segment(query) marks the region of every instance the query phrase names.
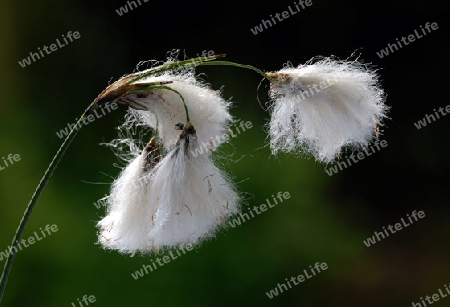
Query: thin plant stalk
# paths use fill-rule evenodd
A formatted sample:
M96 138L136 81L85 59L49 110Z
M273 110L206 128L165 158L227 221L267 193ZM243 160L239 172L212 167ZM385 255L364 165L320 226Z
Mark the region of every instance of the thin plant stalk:
M58 165L65 152L75 137L77 133L81 128L81 123L86 114L83 114L72 129L58 150L48 167L28 205L21 220L11 245L9 255L5 264L3 272L0 281L0 305L2 300L8 279L16 253L11 253L13 247L16 251L26 226L40 196L47 184L51 176ZM214 56L194 58L188 60L173 62L149 69L143 72L130 74L137 77L131 79L127 84L131 84L135 82L150 76L160 74L166 71L189 67L200 66L232 66L252 70L265 78L270 80L270 74L265 73L257 68L250 65L246 65L227 61L213 61L217 59L225 56L225 54L214 55ZM190 123L189 113L183 97L179 92L167 86L157 86L153 85L152 88L159 88L173 91L179 95L183 103L186 112L187 122ZM94 103L90 106L89 111L100 106Z
M215 56L203 57L195 58L187 60L168 63L146 70L142 72L131 74L131 76L137 76L126 83L127 84L131 84L137 81L141 80L145 78L153 75L160 74L166 71L198 66L232 66L252 70L265 78L270 80L269 75L254 66L227 61L221 61L215 59L227 56L224 54L220 54Z
M14 247L18 253L18 246L30 217L42 192L46 186L52 175L59 163L65 152L77 134L81 127L82 118L86 115L82 115L63 142L53 158L35 191L26 209L18 227L10 248L10 252L6 262L4 268L0 281L0 303L1 303L9 276L11 271L16 252L11 252Z
M210 62L202 62L196 65L199 66L231 66L248 69L253 71L259 74L263 77L269 80L270 80L270 77L265 73L261 70L255 67L250 65L242 64L237 63L228 61L214 61Z

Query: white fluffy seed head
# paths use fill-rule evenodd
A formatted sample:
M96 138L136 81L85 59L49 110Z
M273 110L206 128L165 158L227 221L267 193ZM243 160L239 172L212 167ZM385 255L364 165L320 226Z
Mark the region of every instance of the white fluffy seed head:
M238 196L231 181L223 172L214 165L210 154L193 155L193 151L199 146L197 137L194 128L188 126L183 133L177 146L156 166L152 185L148 192L149 202L156 202L158 208L153 218L152 226L149 237L156 248L173 247L185 243L198 244L205 238L213 236L218 229L223 226L228 217L238 212Z
M165 85L176 91L176 92L166 89L156 89L149 91L147 97L139 97L139 94L128 94L125 98L146 106L149 111L135 110L130 110L129 113L134 113L141 124L146 125L158 130L159 136L163 143L164 147L168 150L172 149L177 141L179 136L179 131L174 130L174 125L179 122L186 124L186 114L184 106L179 94L183 95L190 117L190 121L196 128L198 132L198 140L201 144L206 143L227 132L227 127L232 119L228 109L231 104L221 97L220 92L210 89L207 85L202 83L195 78L191 70L186 71L174 73L168 72L158 76L149 77L138 81L133 84L160 82L171 82Z
M268 75L272 78L271 87L271 97L273 102L269 133L271 150L275 154L280 151L291 152L308 152L313 154L318 162L331 162L341 152L342 148L347 146L356 149L371 142L378 133L378 127L386 116L388 108L384 103L384 91L379 87L376 72L355 61L339 61L329 58L316 61L312 61L296 68L289 67Z
M99 241L105 248L117 250L124 253L129 253L133 254L138 251L145 251L150 249L151 247L147 234L151 216L156 210L155 204L147 202L147 191L151 181L148 174L144 174L145 158L143 154L136 157L122 172L116 181L112 185L111 192L107 200L107 214L102 220L98 222L99 232Z
M162 158L156 150L151 150L152 156L144 149L141 154L136 152L136 146L129 146L134 142L130 139L122 140L123 142L113 141L111 145L126 143L133 152L125 156L135 156L112 185L111 193L107 200L108 206L107 215L98 223L99 231L99 242L106 248L133 254L137 252L146 253L166 248L172 248L187 243L198 244L204 239L213 236L218 229L225 225L225 221L231 216L239 211L239 197L232 182L227 175L214 165L210 151L200 155L195 152L199 145L195 130L192 125L187 125L183 131L177 130L179 139L175 147Z

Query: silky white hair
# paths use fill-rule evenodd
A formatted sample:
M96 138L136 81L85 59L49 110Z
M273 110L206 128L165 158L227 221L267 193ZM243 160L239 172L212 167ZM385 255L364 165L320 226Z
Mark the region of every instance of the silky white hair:
M238 212L238 196L231 181L228 176L214 165L210 154L205 154L194 156L191 151L198 146L198 140L194 132L189 132L179 143L155 168L152 187L147 191L150 202L156 202L158 208L152 223L152 228L149 234L150 239L156 247L174 247L183 243L197 244L204 238L213 236L216 230L225 225L226 218Z
M172 149L178 140L179 135L179 131L174 130L175 123L182 123L186 124L186 114L181 96L183 97L190 115L190 122L197 128L198 143L203 144L210 142L211 140L228 132L227 127L232 122L232 117L228 110L231 103L222 98L220 92L210 89L209 86L201 82L194 77L192 70L185 70L177 73L166 72L161 75L148 77L138 81L132 84L162 82L171 82L165 85L173 90L157 89L151 90L148 96L140 99L138 94L128 94L127 98L146 106L149 111L135 110L130 110L130 112L135 114L142 124L153 128L157 130L164 146L168 150Z
M272 152L276 155L279 151L290 152L311 153L317 161L329 163L340 154L343 147L357 149L371 142L378 133L378 127L386 116L388 108L384 103L384 92L378 85L378 79L375 71L356 61L340 61L330 58L323 58L318 60L314 59L307 63L294 68L287 67L275 73L271 73L272 80L271 84L272 112L269 126L270 144Z
M194 156L192 150L198 146L198 142L195 130L191 125L183 130L175 147L161 160L157 162L161 157L156 157L150 152L143 151L134 158L115 181L112 186L110 195L107 199L107 215L98 223L99 231L99 241L105 248L114 249L124 253L145 253L159 250L165 248L173 248L185 243L198 244L204 239L213 236L217 230L224 226L227 218L239 211L239 197L232 182L227 175L215 166L210 153ZM135 145L129 147L137 151ZM145 169L150 163L152 168Z
M157 251L162 248L171 248L185 243L197 244L206 238L214 235L228 217L239 211L239 198L233 183L225 173L215 166L212 158L213 146L209 146L212 139L216 147L227 139L217 137L228 133L228 126L233 121L229 111L230 103L221 97L220 92L214 91L195 78L193 69L188 68L159 74L135 81L131 85L146 84L119 97L110 95L138 109L130 108L125 117L125 121L119 128L119 138L109 143L118 157L129 163L112 185L110 194L107 198L107 215L98 222L99 234L99 241L105 248L114 249L124 253L148 252ZM149 131L155 135L151 153L141 149L142 140ZM203 154L196 154L201 145L209 144ZM185 106L190 114L188 123ZM139 129L141 133L136 138Z
M103 219L98 222L99 232L99 242L105 247L111 249L115 249L123 253L129 253L133 254L137 251L144 251L150 248L150 243L147 234L151 216L156 210L156 204L147 201L147 191L151 182L148 175L143 174L144 159L143 155L139 155L123 170L117 180L113 183L110 194L106 199L107 207L107 214Z

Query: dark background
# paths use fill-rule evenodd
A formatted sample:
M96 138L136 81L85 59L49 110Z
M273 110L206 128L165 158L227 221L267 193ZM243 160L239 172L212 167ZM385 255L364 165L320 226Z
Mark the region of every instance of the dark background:
M138 61L165 60L168 50L181 49L191 58L204 50L227 54L227 60L256 66L266 71L278 70L287 62L298 65L317 55L346 58L356 51L362 60L377 67L391 110L382 137L389 147L330 177L315 160L287 155L271 156L267 143L265 126L270 116L261 106L267 102L268 84L253 72L231 67L198 67L208 82L234 102L233 116L253 123L253 128L241 134L222 150L224 155L234 154L231 160L223 159L224 168L233 176L248 205L260 205L274 193L288 191L291 198L238 227L228 229L182 257L137 280L130 275L156 257L126 256L103 250L96 242L96 223L105 213L92 204L108 192L109 184L119 174L118 161L110 149L98 145L113 139L125 113L123 108L97 120L81 130L45 190L25 231L24 239L48 224L57 224L59 231L17 254L2 306L69 306L84 294L96 296L95 306L238 306L242 305L275 306L408 306L450 284L450 259L448 191L448 131L450 115L419 130L413 124L435 108L448 106L447 55L444 46L448 39L447 23L448 15L438 1L381 2L313 0L313 5L257 35L249 30L271 15L286 10L294 1L245 4L241 2L148 2L120 17L116 12L127 1L6 1L2 2L0 13L0 79L2 90L0 133L0 157L18 153L22 160L0 171L0 251L4 251L10 243L23 212L47 166L61 142L55 133L73 121L109 83L134 70ZM264 294L287 278L298 275L316 262L326 262L329 269L271 300ZM81 38L24 68L17 63L39 47L50 44L69 31L80 31ZM370 247L362 242L384 227L398 222L414 210L424 210L426 217ZM382 59L375 54L397 38L411 34L427 22L438 22L438 29ZM450 306L449 297L437 301L436 306Z

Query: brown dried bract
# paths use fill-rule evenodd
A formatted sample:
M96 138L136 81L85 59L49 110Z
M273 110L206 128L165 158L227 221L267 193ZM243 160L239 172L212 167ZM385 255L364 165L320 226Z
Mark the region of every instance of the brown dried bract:
M160 150L160 149L157 143L156 138L152 138L149 142L144 149L144 164L143 169L145 173L155 167L155 165L161 161L162 157Z
M124 97L132 91L138 91L147 87L151 85L163 85L168 84L173 82L171 81L164 81L148 83L127 84L134 79L136 76L132 74L124 77L105 88L94 100L85 111L85 115L89 115L92 111L94 109L108 102L116 102L120 104L128 106L139 109L143 108L138 108L139 104L133 103L133 100L127 99ZM150 91L143 90L142 92L137 92L136 95L137 98L146 98L150 93Z

